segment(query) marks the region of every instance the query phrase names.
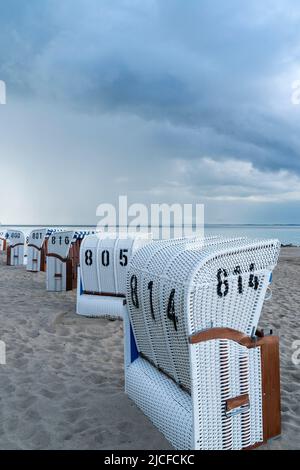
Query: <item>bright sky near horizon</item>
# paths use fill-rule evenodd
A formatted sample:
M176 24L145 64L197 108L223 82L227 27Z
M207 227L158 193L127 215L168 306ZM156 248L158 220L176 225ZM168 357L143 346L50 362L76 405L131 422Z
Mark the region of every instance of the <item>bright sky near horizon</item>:
M295 83L300 80L300 5L298 0L222 0L142 0L27 0L2 0L0 17L0 79L6 83L7 103L0 106L0 219L3 224L92 224L96 222L96 206L102 202L116 203L119 195L127 195L130 203L204 203L207 223L300 223L300 105L293 98Z

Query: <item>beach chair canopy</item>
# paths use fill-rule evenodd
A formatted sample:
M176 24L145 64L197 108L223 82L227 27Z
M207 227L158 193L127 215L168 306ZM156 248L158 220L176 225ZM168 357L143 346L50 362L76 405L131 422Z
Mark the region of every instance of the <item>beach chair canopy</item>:
M277 263L280 247L278 240L259 240L253 241L245 239L225 240L219 239L207 240L201 243L177 243L170 241L155 242L140 249L133 257L129 267L127 279L127 301L130 318L139 352L154 365L187 389L191 390L189 343L190 336L204 330L219 327L233 329L250 336L255 333L272 270Z
M11 247L13 247L17 245L25 244L25 234L23 231L10 229L6 231L5 236L6 239Z
M149 235L139 234L125 234L121 236L117 234L109 233L98 233L85 237L81 245L80 254L80 273L83 291L87 294L100 294L114 296L119 295L125 297L127 272L130 260L134 253L142 247L151 242Z
M36 228L30 232L28 239L28 247L34 247L37 249L41 249L45 240L48 239L51 234L55 232L55 231L56 230L43 227L44 228Z
M70 231L63 230L58 232L52 232L49 237L48 244L48 256L55 256L63 261L67 260L71 246L79 240L82 240L88 232L78 232L74 230Z

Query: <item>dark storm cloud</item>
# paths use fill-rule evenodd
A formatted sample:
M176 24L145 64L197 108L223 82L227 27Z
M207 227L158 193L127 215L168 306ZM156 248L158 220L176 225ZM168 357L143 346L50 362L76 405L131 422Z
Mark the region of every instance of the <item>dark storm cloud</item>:
M265 94L269 97L272 78L290 66L291 53L299 39L299 8L296 1L253 2L249 5L233 0L225 1L195 1L183 2L178 0L156 1L110 1L82 0L61 2L56 0L22 2L16 0L5 3L1 10L1 75L17 88L53 99L64 99L88 112L122 112L135 114L146 119L167 120L179 126L198 129L209 126L216 135L227 135L229 150L241 146L241 158L255 160L256 165L279 168L286 166L300 170L298 159L299 142L291 143L285 116L273 116ZM243 144L253 145L253 152L243 152ZM256 148L265 155L255 157ZM287 100L291 92L287 89Z
M206 162L219 162L229 179L228 163L244 161L232 184L223 185L224 197L261 197L271 200L280 199L281 189L284 201L290 197L298 198L295 186L300 170L300 109L291 104L292 81L300 78L300 27L300 6L297 0L271 0L244 2L240 0L187 0L114 0L29 0L11 0L2 2L0 20L0 78L7 81L9 92L15 99L19 98L51 102L72 113L85 114L93 119L122 120L137 118L136 127L126 131L135 140L139 130L144 135L144 122L148 123L147 140L148 150L140 151L143 146L140 142L127 151L128 166L136 168L141 186L151 189L168 185L169 172L162 164L160 175L154 179L148 169L149 147L161 161L170 161L173 181L181 187L190 187L193 195L198 183L212 196L218 183L217 166ZM283 188L268 185L269 197L260 189L264 179L283 180ZM117 162L121 152L116 142L109 147ZM186 160L184 171L177 175L178 163ZM199 174L203 169L207 172L207 186ZM286 196L291 180L294 196ZM251 171L249 186L243 176ZM255 187L255 177L259 179L257 193ZM142 178L147 170L147 185ZM94 142L95 153L98 145Z

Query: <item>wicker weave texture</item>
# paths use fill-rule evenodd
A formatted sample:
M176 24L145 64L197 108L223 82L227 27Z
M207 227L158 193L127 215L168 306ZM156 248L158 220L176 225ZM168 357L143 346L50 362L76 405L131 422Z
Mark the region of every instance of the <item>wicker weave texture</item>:
M191 346L192 354L192 392L194 412L195 448L203 450L207 449L214 450L238 450L263 441L262 427L261 363L260 348L248 349L228 340L213 340ZM243 406L236 412L231 414L226 412L226 401L244 394L249 394L250 407Z
M187 393L183 391L171 380L142 358L139 358L130 365L126 372L126 392L129 396L153 423L166 437L175 448L183 450L192 449L193 443L192 403L191 396Z
M279 242L275 240L252 241L244 239L228 240L203 240L201 248L197 242L181 243L156 242L141 249L134 255L130 264L127 280L127 300L130 318L139 351L153 363L186 389L191 390L191 381L188 336L200 330L217 326L233 328L249 335L256 329L269 280L270 274L276 264L279 253Z
M202 450L239 450L262 441L262 410L260 352L259 348L251 350L227 340L215 340L191 346L193 385L191 395L182 389L172 380L143 358L139 358L126 368L126 391L129 396L163 434L176 449L185 450L191 449ZM234 413L228 414L226 410L226 400L248 393L251 407L243 406Z

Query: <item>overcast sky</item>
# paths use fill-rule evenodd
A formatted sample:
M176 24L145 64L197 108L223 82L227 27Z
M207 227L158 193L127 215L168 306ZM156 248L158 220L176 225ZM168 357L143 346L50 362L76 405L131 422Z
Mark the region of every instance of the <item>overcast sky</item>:
M96 206L102 202L116 202L119 194L127 194L130 202L154 203L158 202L205 203L207 223L300 223L300 106L292 105L292 83L300 78L300 5L298 0L148 0L2 0L0 10L0 78L7 84L7 105L0 105L0 221L5 224L14 223L42 224L96 223Z

